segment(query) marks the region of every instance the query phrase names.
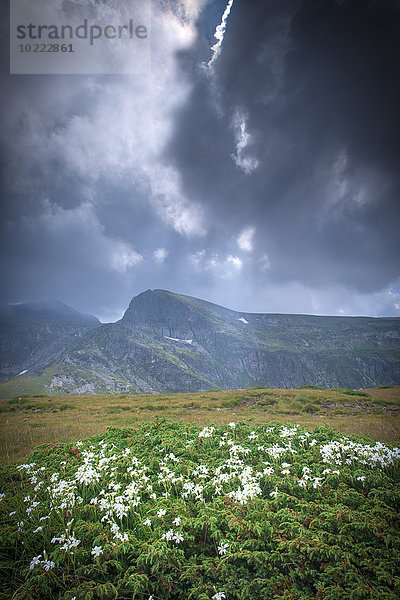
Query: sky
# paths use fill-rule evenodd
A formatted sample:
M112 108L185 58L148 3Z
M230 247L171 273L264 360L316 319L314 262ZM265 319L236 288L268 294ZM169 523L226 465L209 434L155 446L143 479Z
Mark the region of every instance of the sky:
M55 298L106 322L120 319L132 297L148 289L160 288L205 299L238 311L343 315L400 316L400 3L394 0L152 0L151 71L140 75L9 75L8 8L2 4L1 71L1 303Z

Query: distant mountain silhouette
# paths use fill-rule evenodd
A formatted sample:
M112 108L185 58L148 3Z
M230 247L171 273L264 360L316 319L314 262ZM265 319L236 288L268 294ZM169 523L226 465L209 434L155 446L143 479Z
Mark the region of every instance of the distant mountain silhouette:
M64 322L101 323L97 317L79 312L64 303L57 300L45 300L32 302L4 305L0 307L0 316L4 316L17 318L30 319L42 321L60 321Z

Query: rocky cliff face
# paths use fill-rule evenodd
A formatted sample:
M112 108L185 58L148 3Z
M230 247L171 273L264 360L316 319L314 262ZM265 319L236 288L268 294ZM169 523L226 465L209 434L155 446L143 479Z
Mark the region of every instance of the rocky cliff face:
M97 392L182 392L203 390L213 388L238 388L259 385L277 387L295 387L306 384L356 388L400 383L400 319L386 319L238 313L204 301L161 290L148 291L134 297L122 319L114 324L101 325L86 333L52 362L52 370L56 371L48 389L54 392L92 393Z
M100 325L100 321L94 316L80 313L60 302L54 301L47 301L5 306L0 308L0 379L27 374L38 374L58 360L65 351L78 343L84 335L96 326Z
M133 299L123 318L118 323L102 326L88 334L74 349L65 355L60 366L62 374L52 389L58 391L72 386L75 390L134 392L183 392L217 388L233 388L260 385L279 387L293 387L310 384L332 387L339 386L355 388L400 383L400 321L396 319L383 319L336 317L318 317L298 315L273 315L238 313L197 299L161 290L149 290ZM67 377L63 385L62 376Z

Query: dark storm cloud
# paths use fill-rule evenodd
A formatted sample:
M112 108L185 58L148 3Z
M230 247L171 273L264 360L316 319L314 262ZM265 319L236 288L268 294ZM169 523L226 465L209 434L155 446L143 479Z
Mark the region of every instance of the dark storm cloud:
M150 282L154 288L168 271L169 260L181 246L180 237L202 232L196 207L191 207L179 193L179 182L175 173L158 162L158 156L171 127L170 112L185 96L185 84L176 79L176 52L190 45L194 31L192 23L197 11L186 11L184 3L175 2L174 7L185 20L155 6L153 17L153 72L146 77L34 76L9 76L7 60L3 63L1 94L2 203L1 208L2 301L30 300L48 296L57 297L87 311L107 313L107 307L117 312L126 307L131 297ZM8 36L3 36L2 57L7 55ZM6 31L9 18L6 14L2 23Z
M316 286L340 283L365 291L378 290L399 277L400 125L398 110L400 103L400 7L392 1L345 1L321 0L298 2L235 0L221 51L212 73L201 72L189 102L179 114L175 135L168 150L184 179L186 193L202 202L219 225L239 227L248 224L256 225L256 247L268 253L273 269L268 275L283 281L297 280ZM248 137L239 162L232 160L235 150L234 120L241 119ZM250 162L249 170L244 169L246 155Z
M399 121L396 108L400 105L399 4L387 1L279 0L234 0L217 54L213 35L228 3L223 0L159 0L153 3L152 72L148 77L8 76L7 35L2 35L1 133L2 167L0 248L3 262L0 301L19 301L54 297L107 320L119 318L133 296L148 288L163 288L200 297L240 310L364 314L399 314L400 300L397 288L399 247Z

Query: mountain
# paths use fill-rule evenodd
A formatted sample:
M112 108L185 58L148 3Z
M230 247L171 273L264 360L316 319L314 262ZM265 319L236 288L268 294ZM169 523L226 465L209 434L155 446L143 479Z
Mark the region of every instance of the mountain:
M4 317L42 321L77 323L91 323L100 324L99 319L92 315L81 313L69 306L57 300L46 300L44 301L38 301L27 303L21 303L4 305L0 307L0 316Z
M100 325L100 321L94 316L81 313L61 302L53 300L46 301L8 305L0 307L0 378L6 378L28 373L38 373L58 360L65 351L75 345L88 331Z
M149 290L133 298L122 319L116 323L96 326L54 358L50 370L37 365L37 373L49 374L46 390L55 393L69 392L80 393L109 392L181 392L198 391L213 388L241 388L259 385L286 388L309 384L330 387L360 388L400 383L400 320L396 318L344 317L328 317L303 315L259 314L236 312L202 300L162 290Z

